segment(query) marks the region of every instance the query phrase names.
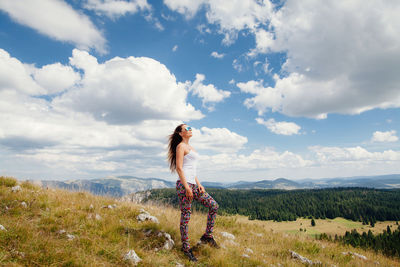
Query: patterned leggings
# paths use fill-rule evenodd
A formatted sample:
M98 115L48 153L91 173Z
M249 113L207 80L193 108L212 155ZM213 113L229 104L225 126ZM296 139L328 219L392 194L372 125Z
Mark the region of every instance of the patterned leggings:
M181 214L180 227L182 246L183 250L187 251L190 247L188 233L188 224L190 219L191 211L191 202L186 196L186 191L183 185L179 179L176 184L176 188L180 204ZM195 184L187 183L192 188L193 194L193 199L201 203L209 209L207 220L207 225L205 233L205 236L212 237L213 230L216 216L219 206L215 200L206 192L202 194L200 194L198 186Z

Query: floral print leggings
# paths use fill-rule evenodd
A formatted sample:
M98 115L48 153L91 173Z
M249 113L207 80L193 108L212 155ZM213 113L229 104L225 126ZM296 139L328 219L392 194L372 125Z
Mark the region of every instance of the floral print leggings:
M180 227L182 246L183 250L188 251L190 248L188 233L188 224L190 219L191 211L191 201L186 196L186 191L183 185L179 179L176 184L176 188L180 204L181 214ZM193 194L193 199L201 203L209 209L207 220L207 225L205 233L205 236L212 237L213 230L216 216L219 206L215 200L206 192L200 195L199 187L195 184L187 183L192 188Z

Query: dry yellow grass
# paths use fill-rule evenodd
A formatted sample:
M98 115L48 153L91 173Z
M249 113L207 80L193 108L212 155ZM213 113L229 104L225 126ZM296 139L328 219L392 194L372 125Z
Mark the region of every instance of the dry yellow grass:
M8 231L0 231L0 264L7 266L128 266L132 263L123 260L123 255L130 249L134 249L142 259L138 266L175 266L178 262L187 266L305 266L299 261L291 258L289 250L292 250L312 260L319 260L326 266L375 266L378 261L380 266L400 266L400 261L369 251L365 251L326 241L318 241L305 234L287 234L284 223L250 221L242 216L218 216L215 228L215 238L223 248L215 249L205 246L200 247L194 252L200 261L195 264L188 261L180 251L180 242L179 225L180 211L169 206L141 205L117 201L111 198L101 197L82 192L74 193L56 189L42 189L25 182L21 185L22 191L11 193L12 182L0 183L0 222ZM195 245L204 231L206 223L206 214L193 212L189 227L189 233L192 245ZM177 245L171 250L155 250L163 241L154 236L146 237L143 232L152 228L154 232L161 231L169 232ZM160 225L149 222L140 223L135 219L142 207L160 220ZM341 254L348 251L356 252L366 256L368 260ZM236 238L232 241L222 236L221 232L231 232ZM69 241L65 234L59 234L60 229L76 237ZM103 206L117 204L115 209L102 208ZM322 221L317 220L317 226L324 227ZM93 218L97 214L101 216L100 221ZM27 203L26 207L22 206L22 202Z

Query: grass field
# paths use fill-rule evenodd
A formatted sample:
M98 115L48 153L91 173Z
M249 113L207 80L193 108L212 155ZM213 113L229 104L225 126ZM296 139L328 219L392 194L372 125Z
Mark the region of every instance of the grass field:
M334 237L335 234L340 235L344 235L346 231L350 231L355 228L359 233L363 232L367 232L370 230L375 234L380 233L387 228L388 225L394 229L398 229L395 221L376 222L375 227L371 227L370 225L364 225L360 222L356 222L342 218L328 219L315 219L316 225L311 227L311 219L306 219L302 218L295 221L287 222L261 221L256 220L250 221L244 216L235 216L239 222L240 221L261 225L266 229L274 232L294 234L301 235L307 235L313 237L317 234L325 233Z

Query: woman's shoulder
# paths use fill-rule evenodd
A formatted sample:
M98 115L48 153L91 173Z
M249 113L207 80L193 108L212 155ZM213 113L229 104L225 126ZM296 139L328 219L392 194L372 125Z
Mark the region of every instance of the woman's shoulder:
M186 144L182 142L178 144L176 149L178 150L182 150L186 151L186 150L190 149L187 144Z

